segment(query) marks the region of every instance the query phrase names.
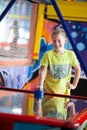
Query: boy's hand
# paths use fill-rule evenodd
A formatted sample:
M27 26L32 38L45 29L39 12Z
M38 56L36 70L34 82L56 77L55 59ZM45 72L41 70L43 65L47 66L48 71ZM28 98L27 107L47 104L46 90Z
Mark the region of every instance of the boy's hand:
M36 89L34 92L34 98L37 99L43 99L44 95L44 91L40 90L41 89Z
M37 90L39 90L43 91L43 85L38 85L37 88Z
M69 82L67 84L67 88L70 89L75 89L77 87L75 86Z

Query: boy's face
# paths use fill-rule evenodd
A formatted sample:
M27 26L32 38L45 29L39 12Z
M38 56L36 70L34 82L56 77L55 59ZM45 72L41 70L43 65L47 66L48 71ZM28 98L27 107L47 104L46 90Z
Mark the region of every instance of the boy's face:
M66 37L64 35L60 34L55 34L57 35L53 35L52 38L54 49L59 50L57 51L62 51L64 49L64 45L66 42Z

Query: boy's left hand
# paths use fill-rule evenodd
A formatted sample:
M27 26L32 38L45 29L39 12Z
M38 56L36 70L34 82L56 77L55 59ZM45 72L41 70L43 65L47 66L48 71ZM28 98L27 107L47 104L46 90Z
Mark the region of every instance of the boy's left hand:
M69 82L67 84L67 88L70 89L75 89L76 87L72 84Z

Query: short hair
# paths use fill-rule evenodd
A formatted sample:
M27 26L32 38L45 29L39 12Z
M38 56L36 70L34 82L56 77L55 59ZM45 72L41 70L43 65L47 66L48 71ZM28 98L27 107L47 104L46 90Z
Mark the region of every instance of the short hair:
M51 36L53 37L54 35L61 34L66 38L66 33L64 29L60 28L56 28L55 31L54 29Z

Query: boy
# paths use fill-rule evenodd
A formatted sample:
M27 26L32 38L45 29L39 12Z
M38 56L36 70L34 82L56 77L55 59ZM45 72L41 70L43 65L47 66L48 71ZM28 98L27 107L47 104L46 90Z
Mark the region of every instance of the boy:
M52 40L54 48L54 49L51 50L46 52L43 57L41 61L41 64L39 76L39 83L38 88L41 90L45 90L43 91L57 94L64 94L69 95L70 93L70 89L75 89L77 86L79 79L80 75L80 71L81 71L79 63L74 52L69 50L66 50L64 47L65 44L67 39L65 31L61 28L57 28L59 29L55 29L52 34ZM66 119L67 115L67 109L65 109L65 104L69 105L66 103L70 100L68 100L64 98L57 97L45 96L42 103L42 113L41 110L41 101L40 99L37 101L36 102L37 109L36 110L37 115L41 115L41 112L43 116L51 117L56 118ZM75 72L74 78L72 84L70 83L71 77L71 73L72 67L74 68Z

